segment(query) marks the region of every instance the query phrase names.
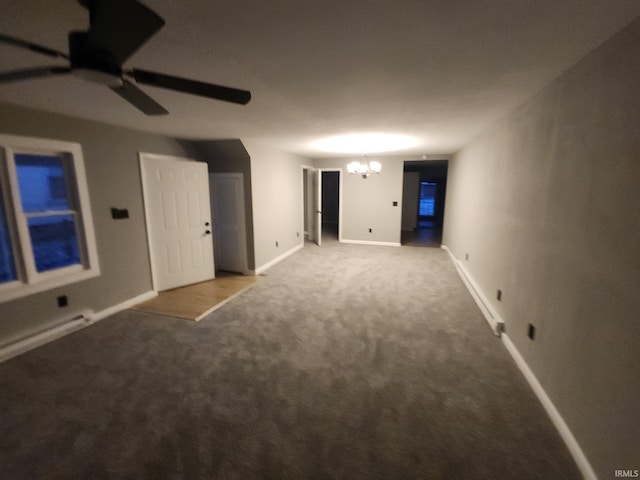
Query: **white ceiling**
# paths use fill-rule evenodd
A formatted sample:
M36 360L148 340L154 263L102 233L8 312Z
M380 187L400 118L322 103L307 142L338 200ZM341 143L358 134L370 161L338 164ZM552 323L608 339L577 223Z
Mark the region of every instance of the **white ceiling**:
M0 87L0 101L27 106L178 137L205 139L232 138L261 140L288 151L314 157L326 156L310 148L311 142L332 135L357 132L382 132L415 135L418 145L398 153L425 154L453 153L492 123L514 109L640 14L639 0L170 0L143 0L145 4L164 18L167 24L124 65L251 90L253 100L245 107L149 87L141 87L172 113L164 117L146 117L108 89L70 76L27 81ZM65 51L68 30L88 28L88 13L75 0L0 0L0 32ZM57 63L50 58L13 47L0 45L0 71Z

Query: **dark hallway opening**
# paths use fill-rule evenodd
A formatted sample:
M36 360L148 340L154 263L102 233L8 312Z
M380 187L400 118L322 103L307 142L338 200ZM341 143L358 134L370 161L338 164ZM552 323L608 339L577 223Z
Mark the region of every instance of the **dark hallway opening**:
M340 171L322 171L322 208L322 232L323 240L338 240L339 234L339 199Z
M448 160L425 160L423 161L408 161L404 163L403 210L401 240L401 245L432 247L441 247L442 235L448 164Z

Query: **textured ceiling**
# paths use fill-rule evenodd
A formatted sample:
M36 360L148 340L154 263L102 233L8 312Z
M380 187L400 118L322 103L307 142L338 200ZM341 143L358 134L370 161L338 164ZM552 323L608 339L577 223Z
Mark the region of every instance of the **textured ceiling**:
M34 80L0 86L0 101L186 138L210 139L227 138L256 139L289 151L315 157L323 156L310 147L311 142L326 136L358 132L382 132L415 135L418 144L400 153L433 154L454 152L489 125L519 105L640 14L640 1L630 0L290 0L144 0L145 4L165 19L167 25L127 61L126 65L251 90L253 98L245 107L144 86L144 90L172 113L164 117L146 117L105 87L88 83L71 76ZM88 28L88 15L76 0L0 0L0 32L67 52L67 31ZM0 71L53 63L48 57L0 44Z

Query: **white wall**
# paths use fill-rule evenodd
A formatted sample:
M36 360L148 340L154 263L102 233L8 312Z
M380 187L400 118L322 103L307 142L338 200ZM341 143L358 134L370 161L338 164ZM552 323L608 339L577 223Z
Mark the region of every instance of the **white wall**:
M503 121L461 150L450 163L445 219L444 242L464 266L506 324L506 332L566 422L600 479L613 478L615 469L640 469L640 349L640 112L640 18L595 51ZM529 322L537 328L534 342L526 337ZM503 301L495 301L497 288L503 290Z

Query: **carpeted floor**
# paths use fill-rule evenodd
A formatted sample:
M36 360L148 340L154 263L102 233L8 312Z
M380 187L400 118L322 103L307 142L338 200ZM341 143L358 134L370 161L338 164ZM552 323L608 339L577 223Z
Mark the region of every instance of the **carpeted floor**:
M446 253L439 249L345 245L330 241L322 247L310 245L269 270L262 282L196 324L129 310L0 365L0 479L243 479L541 479L576 479L581 478L558 434L525 381L467 293Z

